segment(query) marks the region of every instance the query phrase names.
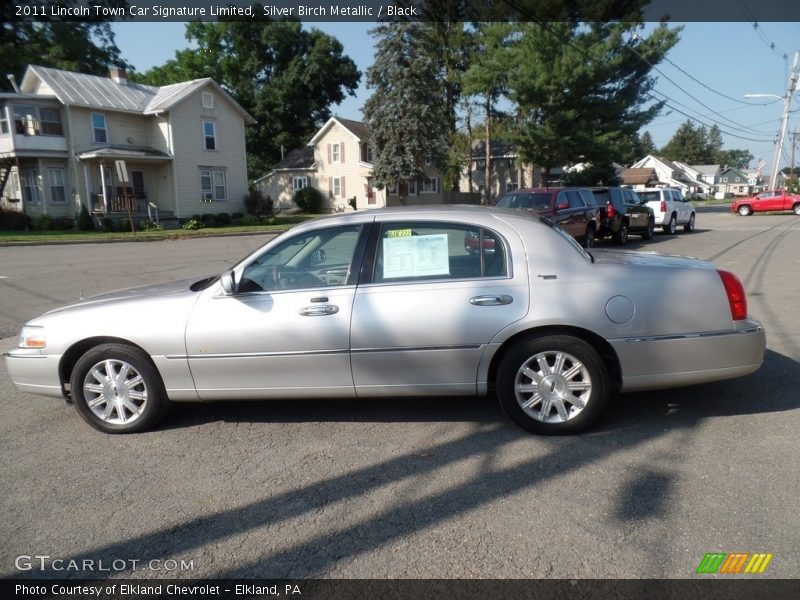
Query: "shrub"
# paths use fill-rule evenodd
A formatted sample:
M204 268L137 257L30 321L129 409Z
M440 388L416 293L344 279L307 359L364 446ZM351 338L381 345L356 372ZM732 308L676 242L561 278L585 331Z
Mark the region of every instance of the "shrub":
M247 213L261 217L267 217L273 214L273 200L268 195L265 199L259 189L250 189L244 198L244 202Z
M312 214L320 212L324 199L323 194L315 188L311 187L307 187L299 190L293 195L293 200L303 212Z
M154 223L150 218L145 218L140 221L138 225L138 229L145 231L156 231L161 230L161 225Z
M101 230L105 232L113 232L115 228L114 222L111 218L107 216L103 216L101 220Z
M0 209L0 229L18 231L25 229L26 221L30 224L30 218L28 218L20 212L14 211L7 211Z
M61 216L52 218L51 225L51 229L61 231L74 229L75 225L74 221L71 217Z
M82 205L80 211L77 216L76 220L77 228L82 231L90 231L95 229L95 226L86 206Z
M240 219L245 216L244 215L244 214L240 212L236 212L231 215L231 220Z
M216 215L216 221L222 226L227 226L231 224L231 215L226 212L221 212Z
M31 225L33 230L42 231L48 230L52 228L52 220L50 216L44 213L42 213L33 218Z
M260 218L254 215L247 215L236 220L236 224L244 226L251 226L260 225L262 222Z
M182 228L186 230L197 230L202 228L205 226L202 220L192 218L182 224Z

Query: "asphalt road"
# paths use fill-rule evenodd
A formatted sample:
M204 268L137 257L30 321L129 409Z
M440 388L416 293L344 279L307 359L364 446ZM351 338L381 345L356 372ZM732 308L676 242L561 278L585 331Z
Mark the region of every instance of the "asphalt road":
M706 552L767 552L775 555L761 578L794 578L800 574L800 467L800 319L800 218L790 214L740 218L715 209L699 213L695 234L659 235L646 246L632 236L631 248L703 257L739 274L749 294L750 311L768 327L768 351L761 371L742 379L682 389L621 396L596 430L582 436L555 438L529 436L512 425L490 398L244 402L178 406L157 430L132 436L108 436L88 428L71 407L58 400L17 393L0 364L0 577L109 576L105 571L53 571L51 559L102 560L115 574L141 577L396 578L692 578ZM0 352L14 345L12 337L27 318L78 297L110 289L218 272L265 240L259 236L162 242L0 248ZM45 569L17 570L19 555L47 555Z

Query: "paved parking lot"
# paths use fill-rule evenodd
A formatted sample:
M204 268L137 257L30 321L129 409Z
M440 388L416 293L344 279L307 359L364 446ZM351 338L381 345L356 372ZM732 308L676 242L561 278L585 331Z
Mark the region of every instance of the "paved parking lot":
M566 438L534 437L512 426L491 399L444 399L242 402L179 406L157 430L133 436L108 436L92 430L62 401L17 393L0 365L0 518L0 576L44 577L66 575L51 568L50 559L102 560L138 577L537 578L692 577L706 552L768 552L775 555L762 577L789 578L800 574L798 457L800 453L800 318L800 218L790 214L740 218L716 208L699 213L695 234L658 235L649 244L632 237L630 248L706 258L739 275L748 291L751 313L764 321L768 334L767 360L759 372L738 380L675 390L627 395L617 399L610 414L592 433ZM80 296L116 288L218 272L266 239L252 236L165 242L0 248L0 352L8 349L24 320ZM19 555L48 555L46 569L16 570ZM85 571L70 576L109 576Z

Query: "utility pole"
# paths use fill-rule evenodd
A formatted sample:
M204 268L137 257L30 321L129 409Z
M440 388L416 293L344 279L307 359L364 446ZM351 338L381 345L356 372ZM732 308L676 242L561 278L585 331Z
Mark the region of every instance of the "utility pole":
M791 163L789 175L790 182L794 181L795 175L795 152L798 135L798 131L796 129L791 133L792 141Z
M779 164L788 122L791 105L792 96L797 86L798 80L798 63L800 60L800 50L795 55L793 67L790 76L786 94L783 98L784 106L784 110L781 125L776 143L770 179L770 189L777 189L777 177L779 170Z

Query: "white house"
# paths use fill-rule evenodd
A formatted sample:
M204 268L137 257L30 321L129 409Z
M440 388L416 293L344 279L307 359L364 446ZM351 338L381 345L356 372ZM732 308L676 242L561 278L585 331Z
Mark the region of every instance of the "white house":
M256 121L212 79L204 78L157 88L128 81L124 69L113 69L109 78L29 65L17 92L0 95L0 204L6 209L23 211L29 215L74 216L82 204L95 214L121 213L127 209L123 198L132 198L132 209L141 215L150 207L182 219L197 213L240 212L247 189L245 126ZM124 161L128 182L121 181L116 161Z

